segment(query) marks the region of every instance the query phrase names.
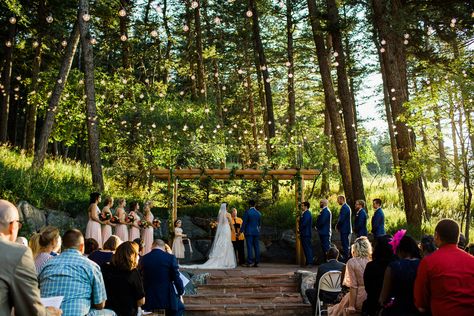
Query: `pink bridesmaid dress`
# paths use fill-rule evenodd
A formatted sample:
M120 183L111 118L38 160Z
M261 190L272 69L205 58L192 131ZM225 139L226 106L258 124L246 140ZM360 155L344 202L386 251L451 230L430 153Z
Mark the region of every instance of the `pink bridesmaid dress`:
M151 225L150 227L142 229L142 237L144 245L143 251L142 255L145 255L151 251L153 242L153 233L154 229ZM154 217L152 213L150 212L149 211L149 215L145 217L146 221L152 224L153 222Z
M101 224L89 218L89 220L87 224L85 237L86 239L91 238L92 238L98 242L99 248L102 248L103 242L102 237L102 233ZM96 206L97 219L98 217L99 219L100 210L98 206Z
M102 240L104 244L109 238L112 234L112 226L109 224L104 224L102 227Z
M140 238L140 229L132 225L129 230L129 241L132 241L138 238ZM140 219L140 218L133 210L132 212L128 213L134 216L134 224L137 225L137 224Z
M128 228L126 224L116 224L115 231L115 235L116 235L124 242L129 240L128 237L129 237ZM123 211L122 216L118 218L121 222L125 222L125 219L127 215L125 211Z

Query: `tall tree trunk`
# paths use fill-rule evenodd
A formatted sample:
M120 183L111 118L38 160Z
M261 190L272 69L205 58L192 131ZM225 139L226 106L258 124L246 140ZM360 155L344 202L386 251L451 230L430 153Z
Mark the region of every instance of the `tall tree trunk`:
M338 111L336 97L331 77L331 73L328 54L324 40L321 23L318 17L318 13L315 0L307 0L310 21L313 35L313 39L315 43L319 67L325 96L325 103L330 119L334 141L342 179L344 190L348 202L351 206L355 201L353 196L352 185L352 180L350 168L349 156L346 142L344 136L342 121Z
M44 32L44 28L46 16L45 9L45 0L40 0L38 8L38 36L37 40L38 45L35 49L35 54L33 62L32 71L32 75L30 87L30 95L32 95L32 101L28 103L27 107L26 122L26 127L25 148L28 153L34 153L36 128L37 100L36 90L38 86L38 80L41 66L42 56L42 41Z
M196 100L198 97L196 79L194 67L195 62L194 45L193 47L194 38L192 30L191 32L192 20L192 13L190 7L190 1L186 0L185 7L185 12L186 22L188 27L186 43L191 79L191 96L192 100Z
M326 107L324 114L324 134L327 141L324 151L324 155L321 185L320 196L324 197L328 197L330 190L329 173L330 175L330 161L332 144L331 131L331 125L329 113Z
M195 35L196 48L197 72L197 87L199 98L200 99L204 98L205 99L207 98L206 83L203 55L202 37L201 24L201 14L200 10L201 6L200 1L196 1L199 5L194 9Z
M104 185L100 155L99 134L99 122L96 109L95 96L94 71L94 61L93 50L90 42L89 23L82 18L83 15L89 12L89 0L80 0L79 12L79 22L81 38L81 45L83 50L83 54L85 83L85 88L87 115L87 119L88 139L90 160L92 175L92 183L96 189L102 192L104 189Z
M286 26L287 38L287 44L288 74L287 82L288 102L288 125L287 123L288 139L290 139L292 132L295 126L295 119L296 115L295 104L294 76L294 51L293 38L294 26L292 14L293 4L294 0L287 0L286 3L287 10L286 13L286 18L287 22Z
M372 0L374 12L373 17L381 42L382 38L386 43L383 48L382 58L388 86L391 97L390 102L394 122L396 126L397 132L396 138L397 142L398 154L402 171L402 184L404 199L404 207L408 224L413 226L415 230L420 231L425 205L423 198L423 189L420 183L419 177L414 179L408 179L403 174L405 166L410 163L411 155L414 150L414 146L410 132L407 126L397 118L406 114L406 109L402 104L408 101L408 95L406 69L406 61L403 49L403 34L397 34L391 27L388 20L395 23L400 13L400 4L398 0L391 1L391 12L386 12L387 4L386 0Z
M442 187L445 189L449 189L449 184L447 176L448 176L447 172L447 168L446 163L447 165L446 153L444 143L444 139L442 131L441 123L441 119L437 103L435 104L433 109L435 117L436 127L436 137L438 144L439 161L441 181Z
M168 63L170 59L170 56L172 44L172 37L169 25L169 19L167 15L167 10L168 6L167 4L167 0L163 0L163 4L162 13L163 23L165 30L165 31L167 38L165 53L165 58L166 62L162 73L163 77L162 81L163 81L164 85L168 83L168 72L169 74L168 66L169 68Z
M453 152L454 176L454 180L456 185L459 184L460 180L459 172L460 168L459 161L459 154L458 143L457 138L458 140L456 129L455 114L456 108L455 110L455 105L453 101L452 90L448 88L449 106L449 114L451 129L451 135L453 146Z
M125 10L126 14L125 16L119 16L120 22L120 35L126 37L126 40L121 40L122 54L122 65L125 69L129 69L131 68L130 59L130 53L128 39L128 24L129 16L131 12L130 0L120 0L121 5L123 10Z
M144 23L146 26L149 22L149 14L151 6L152 0L147 0L146 7L145 5L144 19Z
M6 143L8 140L8 124L9 110L11 99L11 85L12 69L13 53L15 41L16 30L17 28L16 23L14 24L9 23L7 40L10 44L9 47L5 45L4 50L4 62L2 76L3 82L2 97L3 95L0 114L0 143Z
M352 182L352 189L354 202L360 199L365 201L365 197L363 181L360 164L358 149L356 126L356 113L354 112L355 104L349 87L349 83L346 68L345 52L344 51L340 20L337 4L335 0L326 0L329 20L329 30L332 38L332 42L334 50L337 54L336 61L338 62L337 71L337 76L338 94L341 101L344 120L344 124L347 141L348 151Z
M59 106L60 98L66 84L73 60L79 43L80 36L79 23L76 21L68 41L68 44L66 48L61 66L53 91L48 103L48 107L45 120L42 126L41 132L38 141L38 145L35 151L32 168L37 169L43 168L48 145L48 141L52 131L55 115ZM80 15L79 18L83 19Z

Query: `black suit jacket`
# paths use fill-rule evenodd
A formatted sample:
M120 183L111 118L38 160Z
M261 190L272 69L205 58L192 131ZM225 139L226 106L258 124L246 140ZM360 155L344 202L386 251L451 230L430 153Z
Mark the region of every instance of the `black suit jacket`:
M337 271L341 271L342 273L341 278L341 282L342 282L345 270L345 264L340 262L335 259L332 259L327 262L323 264L321 264L318 268L316 279L316 281L314 287L317 293L319 285L319 282L322 276L327 272L336 270ZM337 297L338 293L333 293L321 292L320 297L325 296L324 301L328 301L333 300Z
M177 261L174 255L169 254L159 249L154 249L140 260L140 268L142 272L144 289L146 294L145 299L145 305L142 307L146 310L163 309L178 310L178 295L183 295L184 291L182 280L180 279Z

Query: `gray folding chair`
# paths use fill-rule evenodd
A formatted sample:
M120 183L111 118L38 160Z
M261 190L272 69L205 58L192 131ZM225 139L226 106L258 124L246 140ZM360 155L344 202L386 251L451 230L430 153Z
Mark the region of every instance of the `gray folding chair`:
M322 310L324 302L320 300L319 294L321 290L328 292L339 293L342 289L341 280L342 272L334 270L333 271L329 271L323 274L319 281L319 284L316 299L316 305L317 309L315 315L316 316L321 316L321 311L327 311L327 309Z

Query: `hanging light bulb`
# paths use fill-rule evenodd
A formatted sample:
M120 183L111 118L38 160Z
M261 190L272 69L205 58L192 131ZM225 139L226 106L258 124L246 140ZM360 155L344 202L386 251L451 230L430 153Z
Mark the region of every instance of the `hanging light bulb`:
M191 7L194 9L198 8L199 4L198 1L194 1L191 3Z
M127 14L125 9L123 8L121 8L118 13L120 17L125 17Z
M250 10L249 9L246 13L246 16L249 18L253 16L253 12Z
M54 17L53 19L52 15L48 15L46 18L46 22L50 24L54 21Z
M386 44L386 40L382 39L381 41L381 45L385 45Z
M185 24L183 27L183 31L185 32L188 32L189 30L189 26Z
M68 43L67 42L66 40L63 40L61 43L62 46L65 47L66 47Z
M8 40L5 42L5 44L7 47L11 47L12 46L12 42Z
M221 19L219 17L215 17L214 20L214 21L216 25L220 25L221 23Z
M90 44L95 45L97 44L97 41L95 37L94 37L90 39Z
M120 36L120 40L124 42L127 41L128 37L127 39L127 36L124 34Z
M157 37L158 36L158 32L156 30L152 30L150 34L152 37Z
M34 47L32 48L37 48L39 46L39 42L37 41L33 41L32 45Z
M16 24L17 20L16 17L11 17L10 16L9 21L11 24Z
M85 13L82 17L85 22L86 22L90 21L91 17L88 13Z

